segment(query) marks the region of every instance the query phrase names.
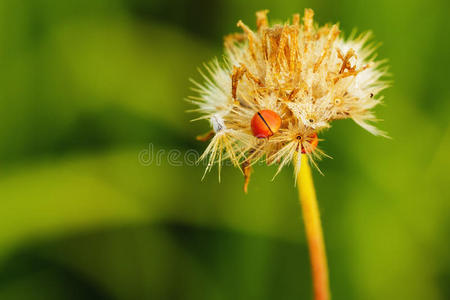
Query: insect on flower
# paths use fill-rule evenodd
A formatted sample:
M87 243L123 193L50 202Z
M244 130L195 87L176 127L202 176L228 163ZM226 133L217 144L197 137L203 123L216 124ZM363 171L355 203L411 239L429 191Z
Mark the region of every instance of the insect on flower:
M270 110L263 110L256 112L251 121L251 125L252 131L254 136L258 138L267 138L271 136L279 130L282 121L280 117L277 113Z
M225 50L225 62L216 60L204 66L208 74L201 73L206 81L202 84L193 81L197 95L188 98L199 108L193 110L202 114L198 119L210 120L212 131L197 139L211 141L200 159L208 159L205 175L216 162L220 170L222 162L227 159L244 172L246 190L253 164L263 158L268 165L279 164L277 173L294 159L296 175L300 166L299 156L303 153L309 156L311 162L317 167L313 159L320 159L324 154L318 147L318 133L330 127L331 121L350 118L374 135L385 135L370 122L377 121L371 109L383 99L377 95L388 85L381 79L386 73L388 68L382 67L383 61L375 61L375 46L367 43L371 33L363 34L357 37L353 34L347 40L342 37L337 25L319 26L313 22L313 10L305 9L302 23L300 15L295 14L289 23L268 25L267 10L256 12L256 32L252 30L241 21L236 24L244 32L227 35L224 40Z
M318 133L313 133L313 134L307 137L306 136L307 141L308 142L304 144L310 146L306 148L302 145L301 153L303 154L310 153L313 151L314 151L318 144L319 140L317 134ZM301 136L296 137L299 139L300 139L304 138Z

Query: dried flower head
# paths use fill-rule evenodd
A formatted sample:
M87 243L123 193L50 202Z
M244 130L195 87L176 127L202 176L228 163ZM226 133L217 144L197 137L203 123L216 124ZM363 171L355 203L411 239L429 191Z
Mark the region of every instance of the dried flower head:
M199 95L189 99L199 108L194 110L203 114L199 119L209 119L213 130L199 140L212 139L201 158L208 161L205 173L210 170L214 163L219 164L219 175L222 161L228 159L243 171L246 178L246 190L251 170L251 165L263 158L267 164L280 164L277 173L294 159L295 163L295 174L298 174L301 152L310 156L312 162L324 154L317 146L317 133L326 128L335 120L351 118L359 125L375 135L385 135L369 122L376 120L371 109L380 102L379 92L388 86L381 78L386 74L386 68L380 68L381 62L376 62L374 52L376 47L366 44L370 36L369 32L358 37L342 38L337 25L327 25L320 27L313 23L313 11L306 8L302 24L298 14L294 15L291 23L268 26L267 10L257 12L257 29L255 33L240 20L237 24L244 32L225 36L225 62L220 64L217 59L205 66L208 74L203 74L206 83L201 84L194 82L196 91ZM278 122L277 115L282 121L273 128L271 122Z

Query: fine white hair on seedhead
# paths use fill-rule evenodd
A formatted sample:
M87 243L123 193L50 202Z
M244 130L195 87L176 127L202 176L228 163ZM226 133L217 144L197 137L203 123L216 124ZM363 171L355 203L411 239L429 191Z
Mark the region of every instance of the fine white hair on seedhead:
M384 60L376 60L377 43L369 43L372 36L370 32L358 35L354 32L347 38L343 38L337 25L329 25L319 26L313 22L313 11L307 8L302 19L297 13L288 23L268 25L267 10L257 12L257 28L254 32L240 20L237 25L242 29L242 33L231 34L225 37L225 54L222 62L216 59L202 68L200 72L204 78L203 84L192 81L194 85L193 90L198 94L187 99L198 107L193 110L201 115L194 120L206 119L210 121L212 129L210 142L201 158L208 160L205 175L216 162L220 169L224 160L229 159L233 164L241 169L246 177L252 165L263 158L269 165L278 164L277 174L294 159L295 175L300 167L300 157L302 153L307 154L315 167L315 160L325 155L317 146L317 133L330 127L333 121L343 119L352 119L363 128L375 135L387 136L373 125L377 120L372 109L383 100L379 93L389 85L384 79L387 74L387 68ZM253 116L263 110L269 110L276 113L282 120L280 128L271 136L261 140L252 134L251 124Z

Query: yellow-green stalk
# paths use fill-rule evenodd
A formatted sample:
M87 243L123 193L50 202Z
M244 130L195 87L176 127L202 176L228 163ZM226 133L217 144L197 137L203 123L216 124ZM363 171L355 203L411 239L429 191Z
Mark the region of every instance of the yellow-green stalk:
M297 183L305 228L306 236L308 244L310 257L312 277L313 281L314 295L314 300L326 300L330 299L327 261L319 210L313 181L310 167L308 161L308 156L304 153L301 157L301 165L299 173L297 177Z

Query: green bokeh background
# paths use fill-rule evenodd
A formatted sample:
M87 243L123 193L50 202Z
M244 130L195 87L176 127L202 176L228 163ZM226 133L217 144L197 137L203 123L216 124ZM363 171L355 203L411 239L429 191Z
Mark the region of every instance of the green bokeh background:
M190 94L188 78L201 79L195 68L213 57L222 56L222 35L237 31L235 24L240 19L254 27L254 12L268 7L272 19L284 20L307 7L314 8L318 23L340 22L343 32L348 33L355 27L362 31L371 30L383 45L379 50L380 58L389 58L394 86L384 92L386 104L376 110L379 117L386 120L379 125L392 136L392 140L373 137L350 121L338 121L323 137L322 148L333 157L319 163L325 175L314 174L321 211L329 259L331 287L334 299L428 299L450 299L449 212L450 188L450 149L449 26L448 13L450 6L447 0L375 1L200 0L196 1L168 0L0 0L0 299L247 299L312 299L307 248L291 170L286 169L271 183L275 169L261 166L255 170L248 196L242 193L242 177L236 169L225 167L220 185L215 170L201 183L203 166L175 166L167 161L170 149L201 151L206 146L194 140L195 135L209 129L206 122L190 123L189 106L183 99ZM150 145L162 155L161 163L142 164L137 157Z

